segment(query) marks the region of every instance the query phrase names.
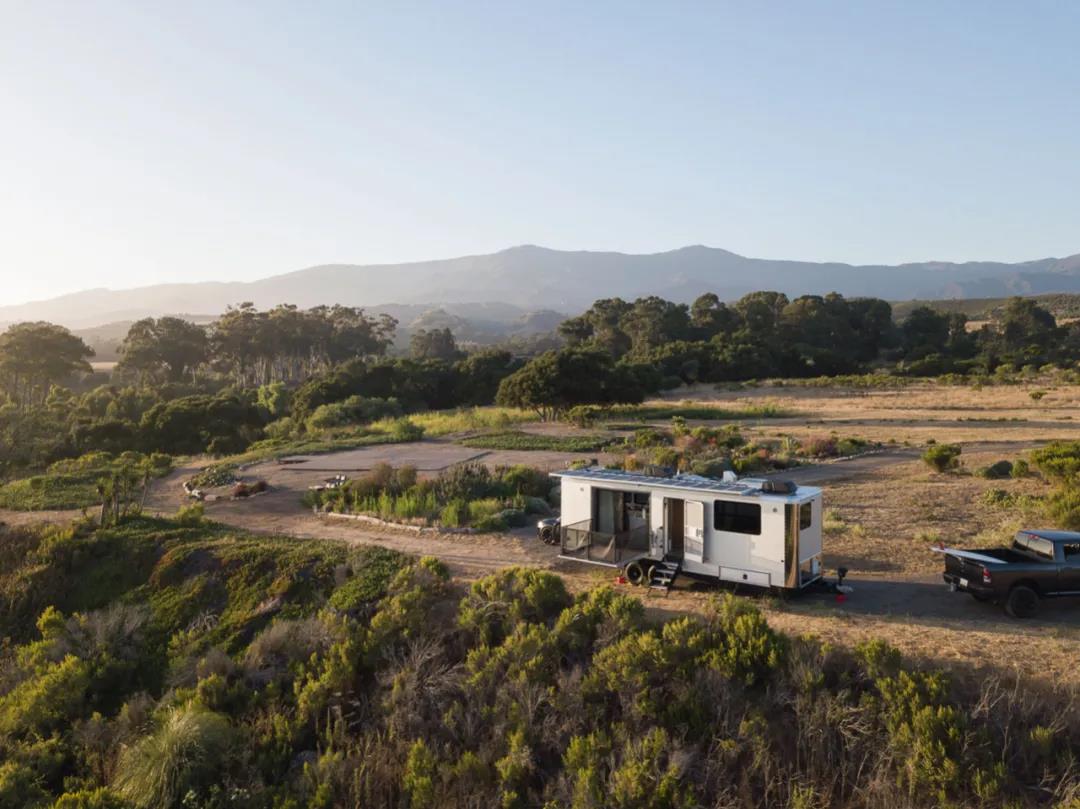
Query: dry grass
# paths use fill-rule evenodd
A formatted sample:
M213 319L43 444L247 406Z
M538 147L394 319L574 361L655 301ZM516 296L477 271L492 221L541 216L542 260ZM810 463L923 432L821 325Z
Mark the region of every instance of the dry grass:
M847 604L820 597L761 601L772 625L791 634L813 633L829 642L848 647L872 638L883 638L914 658L980 670L1011 670L1028 677L1080 685L1080 608L1062 603L1043 620L1019 622L1006 618L1001 610L946 591L940 579L942 560L928 548L938 542L966 547L987 547L1007 542L1020 526L1047 524L1037 507L1004 509L987 506L983 493L991 489L1038 497L1050 490L1038 477L986 481L970 472L1001 459L1015 460L1046 440L1075 439L1080 432L1080 387L1042 383L977 388L921 383L893 390L856 390L837 388L758 388L726 393L705 387L676 393L678 399L743 405L767 405L802 414L797 418L743 424L747 437L793 436L802 441L835 433L913 449L911 459L877 469L871 473L825 484L825 562L828 570L846 566L855 592ZM929 441L964 445L961 474L934 474L917 456ZM666 599L647 599L650 609L659 612L701 612L710 598L709 590L677 589ZM1047 393L1037 402L1029 394L1038 389ZM585 580L609 579L603 572Z
M767 434L783 430L822 435L834 430L842 434L854 434L874 441L922 444L932 438L940 442L1007 441L1032 441L1075 437L1080 430L1080 386L1049 384L1044 380L1022 385L997 385L978 388L922 382L895 389L800 388L759 388L728 392L704 386L678 392L680 400L730 403L745 407L770 405L784 411L799 412L799 418L776 419L750 426ZM1032 391L1046 391L1040 402L1031 398Z

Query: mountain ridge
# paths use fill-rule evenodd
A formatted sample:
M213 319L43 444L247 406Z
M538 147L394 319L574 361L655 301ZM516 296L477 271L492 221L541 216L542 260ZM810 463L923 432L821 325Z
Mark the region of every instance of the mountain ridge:
M113 321L178 312L217 314L228 305L248 300L263 308L290 302L302 307L338 303L362 307L467 304L577 312L598 298L655 295L686 302L710 290L727 300L757 289L775 289L793 296L835 291L848 296L868 295L887 299L992 297L1080 291L1080 254L1012 263L988 261L948 262L936 261L865 265L746 257L721 248L695 244L659 253L633 254L614 251L558 250L535 245L520 245L493 253L393 264L322 264L250 281L172 282L118 290L96 287L39 301L0 307L0 323L43 319L79 329Z

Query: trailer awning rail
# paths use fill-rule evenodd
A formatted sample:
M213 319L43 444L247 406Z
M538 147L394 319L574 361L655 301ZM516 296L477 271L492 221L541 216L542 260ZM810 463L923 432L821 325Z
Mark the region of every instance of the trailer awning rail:
M561 526L561 556L568 559L610 566L620 566L623 562L646 555L649 550L649 531L647 526L641 526L632 530L614 533L607 533L594 530L592 520L587 520Z

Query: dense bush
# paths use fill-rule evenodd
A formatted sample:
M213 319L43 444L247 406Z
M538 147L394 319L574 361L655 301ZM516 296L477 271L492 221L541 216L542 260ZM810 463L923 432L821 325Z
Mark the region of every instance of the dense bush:
M364 424L384 418L393 418L403 416L403 410L397 399L366 398L355 394L342 401L320 405L306 421L306 425L309 430L320 430L354 424Z
M606 585L570 596L562 579L548 571L514 567L458 587L435 559L415 560L381 549L238 535L212 525L188 528L163 520L131 520L115 528L3 537L0 555L0 624L13 641L0 648L0 806L77 809L372 806L835 806L864 807L1067 805L1080 788L1073 764L1080 752L1080 715L1068 698L989 678L956 679L914 664L879 640L851 652L808 638L788 638L773 631L752 602L725 595L698 617L650 618L637 598Z
M963 450L959 445L949 444L935 444L927 449L922 456L923 461L936 472L943 473L958 468L960 463L959 458Z
M368 514L392 521L434 523L453 528L469 526L481 531L502 531L527 524L526 513L547 513L546 499L552 488L551 478L540 470L525 466L503 467L492 470L481 463L453 465L434 479L419 480L415 469L407 466L395 469L386 464L378 464L366 475L348 482L345 486L305 494L305 505L347 513Z
M993 463L985 467L978 469L976 473L981 477L989 479L1002 479L1012 477L1013 475L1014 464L1010 461L1006 460L1002 460Z

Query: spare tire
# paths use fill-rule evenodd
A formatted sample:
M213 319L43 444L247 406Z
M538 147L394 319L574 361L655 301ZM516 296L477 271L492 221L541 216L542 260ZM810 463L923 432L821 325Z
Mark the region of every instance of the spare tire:
M1024 585L1016 585L1009 593L1005 606L1005 610L1011 617L1020 619L1031 618L1038 612L1039 597L1036 591Z
M637 560L627 565L624 570L624 574L629 583L633 585L640 585L644 583L645 579L645 571L642 565Z

